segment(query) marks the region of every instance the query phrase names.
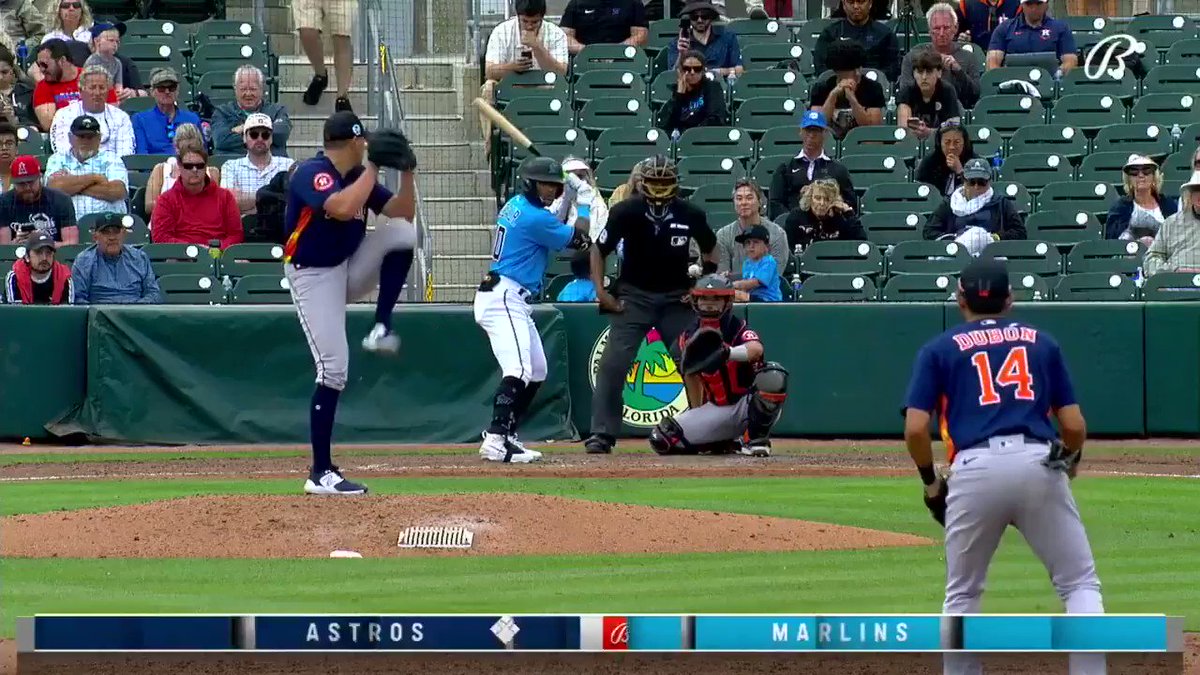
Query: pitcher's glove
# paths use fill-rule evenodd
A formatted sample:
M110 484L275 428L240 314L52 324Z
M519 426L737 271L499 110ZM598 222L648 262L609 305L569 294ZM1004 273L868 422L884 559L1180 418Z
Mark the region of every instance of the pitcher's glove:
M939 477L935 483L929 486L924 486L923 491L923 497L925 505L929 510L934 520L944 527L945 523L947 505L948 489L948 479L945 477ZM931 490L936 490L932 496L930 494Z
M417 167L417 160L408 140L402 132L392 129L375 131L370 136L368 142L368 160L377 166L391 168L406 172L411 171Z
M1082 449L1074 451L1069 450L1060 440L1055 440L1050 445L1050 451L1043 463L1048 468L1066 473L1070 478L1074 478L1079 464L1082 458Z
M704 328L697 331L685 344L682 351L681 366L684 375L690 375L700 373L712 373L725 364L729 357L730 349L719 331L709 328Z

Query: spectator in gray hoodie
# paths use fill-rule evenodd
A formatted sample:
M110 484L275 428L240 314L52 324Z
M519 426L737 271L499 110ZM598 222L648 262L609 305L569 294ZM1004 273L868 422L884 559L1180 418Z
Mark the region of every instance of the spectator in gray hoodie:
M785 232L780 226L765 217L765 205L762 191L754 181L749 179L741 179L735 184L733 199L737 220L721 228L717 233L718 273L729 273L740 276L745 255L743 246L735 241L738 235L757 225L765 227L770 234L769 253L777 262L781 271L786 268L789 260L788 240Z

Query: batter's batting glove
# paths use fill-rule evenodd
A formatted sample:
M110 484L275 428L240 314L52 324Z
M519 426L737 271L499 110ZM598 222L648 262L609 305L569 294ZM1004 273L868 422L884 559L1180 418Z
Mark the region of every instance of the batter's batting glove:
M944 527L946 517L948 490L948 480L944 477L939 477L934 485L923 487L923 499L926 506L929 510L934 520ZM936 487L936 491L931 497L930 488Z
M368 143L368 160L377 166L391 168L406 172L411 171L417 167L417 159L406 137L401 131L393 129L375 131L370 136Z
M684 374L689 375L714 372L727 362L730 354L730 348L719 331L708 328L704 328L697 331L684 345L681 358L681 367Z
M1067 473L1072 479L1076 475L1077 468L1082 458L1082 449L1074 451L1069 450L1059 439L1051 442L1049 454L1042 464L1051 469Z

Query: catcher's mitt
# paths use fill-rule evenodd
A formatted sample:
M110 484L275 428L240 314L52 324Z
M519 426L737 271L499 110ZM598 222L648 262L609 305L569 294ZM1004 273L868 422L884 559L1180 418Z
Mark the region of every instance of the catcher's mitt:
M719 331L709 328L704 328L697 331L685 344L683 348L680 366L684 375L714 372L726 362L729 356L730 349Z
M940 525L945 526L945 521L947 505L948 489L948 481L945 477L940 477L937 482L938 490L934 496L929 496L928 491L923 488L923 499L932 516Z
M406 172L415 169L417 165L417 160L408 140L400 130L389 129L377 131L371 134L368 143L368 160L377 166L391 168Z

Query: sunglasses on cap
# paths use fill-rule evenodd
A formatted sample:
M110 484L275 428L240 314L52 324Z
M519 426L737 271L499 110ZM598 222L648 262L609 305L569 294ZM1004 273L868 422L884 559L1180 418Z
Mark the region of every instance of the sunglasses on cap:
M250 139L255 140L266 140L270 139L272 135L272 131L263 129L252 129L246 132Z
M971 178L966 181L966 184L973 187L984 187L989 184L989 180L981 178Z

